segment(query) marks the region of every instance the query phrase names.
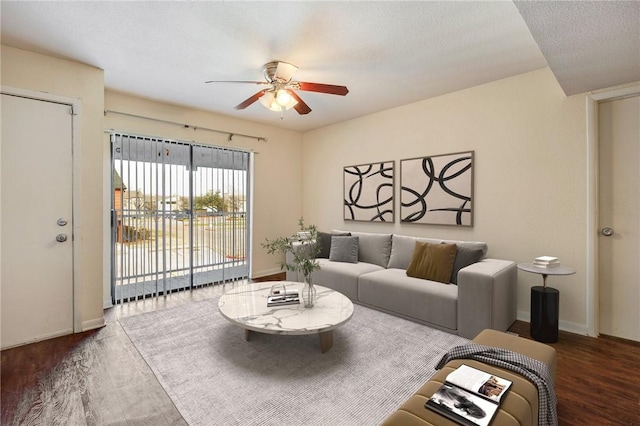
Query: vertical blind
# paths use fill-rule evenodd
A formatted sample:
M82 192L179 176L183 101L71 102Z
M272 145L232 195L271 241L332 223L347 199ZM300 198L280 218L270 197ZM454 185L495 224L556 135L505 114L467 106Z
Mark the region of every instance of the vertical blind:
M249 274L251 165L253 160L251 152L166 139L120 133L111 133L112 161L112 299L114 303L222 282L247 278Z

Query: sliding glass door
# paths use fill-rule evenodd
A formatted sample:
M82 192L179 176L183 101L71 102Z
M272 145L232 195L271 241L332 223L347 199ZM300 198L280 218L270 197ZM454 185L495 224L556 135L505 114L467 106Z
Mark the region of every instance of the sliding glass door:
M247 278L249 274L249 240L250 172L251 152L195 144L187 142L113 133L111 138L112 152L112 298L114 303L221 282Z

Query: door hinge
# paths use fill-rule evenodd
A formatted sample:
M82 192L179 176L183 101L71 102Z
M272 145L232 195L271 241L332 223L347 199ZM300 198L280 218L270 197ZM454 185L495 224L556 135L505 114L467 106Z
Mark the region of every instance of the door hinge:
M74 116L78 114L76 112L73 105L70 105L70 112L69 110L70 115L73 115Z

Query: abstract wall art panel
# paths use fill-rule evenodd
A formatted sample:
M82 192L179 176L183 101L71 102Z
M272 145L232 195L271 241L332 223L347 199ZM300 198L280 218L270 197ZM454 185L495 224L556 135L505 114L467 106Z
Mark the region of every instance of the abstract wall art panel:
M380 222L394 222L394 161L351 166L344 167L344 220Z
M400 215L402 223L430 224L464 226L473 226L473 169L474 151L426 157L400 160Z

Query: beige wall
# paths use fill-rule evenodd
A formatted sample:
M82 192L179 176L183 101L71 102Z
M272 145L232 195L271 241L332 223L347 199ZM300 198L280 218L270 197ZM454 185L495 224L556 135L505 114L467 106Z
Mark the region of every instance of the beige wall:
M103 324L103 308L109 284L109 189L110 153L108 136L103 131L107 129L193 141L220 146L230 146L255 150L254 179L255 193L252 277L279 272L278 257L267 255L260 245L261 240L294 233L302 210L302 187L301 170L302 136L300 132L284 130L183 107L161 103L113 92L104 92L104 71L87 65L9 47L1 46L1 83L5 86L49 93L81 100L81 151L79 161L81 173L80 180L80 200L75 200L80 206L81 235L82 253L80 261L80 276L76 278L76 287L80 294L80 321L84 330ZM268 143L236 136L230 143L225 135L182 128L167 124L104 113L105 109L228 131L265 137Z
M587 171L585 94L566 98L549 69L543 69L341 123L304 134L303 171L303 216L323 230L334 228L395 233L453 239L487 241L490 257L527 262L541 255L554 255L577 270L576 276L550 277L548 283L561 291L560 328L586 334L587 316L586 257ZM474 228L426 225L399 224L399 160L423 156L450 153L475 150L475 175ZM396 224L386 224L342 221L342 172L344 166L389 160L396 160ZM529 320L529 287L543 283L539 275L519 272L518 301L519 318Z
M587 182L585 94L566 98L547 68L337 124L303 134L201 111L147 100L115 92L104 92L103 71L86 65L2 46L2 85L82 99L80 204L82 251L79 282L82 324L88 328L102 320L103 284L108 282L108 208L109 144L103 129L109 129L256 150L253 252L252 277L278 272L277 259L266 254L259 245L264 239L293 233L300 215L323 230L336 228L482 241L489 243L489 256L526 262L541 254L555 255L578 271L575 276L550 278L549 284L561 290L560 328L585 333L587 321L586 250ZM395 225L342 221L342 174L343 166L390 160L396 160L396 205L398 209L399 159L475 150L475 224L473 228L400 224L398 210ZM106 109L269 138L267 143L238 137L229 142L226 136L112 114L102 115ZM529 287L541 284L540 276L519 272L518 317L529 319Z
M256 151L254 166L254 202L253 206L254 230L252 241L253 251L251 277L257 277L280 272L279 257L268 255L260 244L264 239L293 234L297 229L297 223L302 211L302 181L301 177L302 133L295 131L282 129L232 118L217 114L154 101L112 91L105 91L105 109L191 125L268 138L267 142L236 136L228 142L228 135L189 128L111 113L105 115L105 128L145 135L156 136L196 142L218 146L225 146ZM109 150L108 135L104 135L105 159L109 159ZM105 170L107 178L109 171L107 161Z
M79 63L63 60L8 47L1 46L1 82L3 86L48 93L81 100L80 125L80 158L76 156L75 161L79 162L80 174L80 199L73 202L79 204L79 217L74 218L80 221L80 235L74 235L75 241L80 241L82 250L79 261L79 276L75 276L75 289L79 294L80 307L76 308L80 317L74 320L83 330L103 325L102 294L103 265L102 260L102 245L104 236L102 228L102 189L103 183L101 171L103 158L102 148L103 111L104 95L102 70Z

